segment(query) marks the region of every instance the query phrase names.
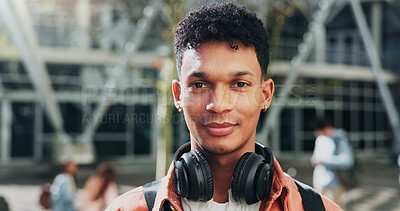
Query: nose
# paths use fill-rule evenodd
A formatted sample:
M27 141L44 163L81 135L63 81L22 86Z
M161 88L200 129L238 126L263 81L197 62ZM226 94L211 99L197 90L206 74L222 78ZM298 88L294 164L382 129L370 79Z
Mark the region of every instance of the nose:
M218 86L214 88L212 92L210 92L209 101L206 107L206 110L211 112L220 113L228 112L232 110L233 106L231 100L232 100L230 94L229 88L221 86Z

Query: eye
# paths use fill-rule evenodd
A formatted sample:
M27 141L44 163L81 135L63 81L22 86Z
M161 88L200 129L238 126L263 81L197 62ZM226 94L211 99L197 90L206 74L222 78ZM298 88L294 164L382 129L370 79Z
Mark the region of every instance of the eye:
M248 85L247 83L243 82L237 82L235 85L240 88L242 88Z
M200 82L197 82L190 85L198 89L206 87L205 86L205 84Z

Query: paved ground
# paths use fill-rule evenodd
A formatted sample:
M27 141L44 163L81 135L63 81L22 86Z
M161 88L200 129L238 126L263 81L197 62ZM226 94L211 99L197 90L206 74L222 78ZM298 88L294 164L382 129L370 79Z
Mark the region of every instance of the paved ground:
M347 204L347 210L362 211L376 211L396 210L400 211L400 196L398 180L398 168L385 158L377 159L362 159L360 171L361 179L361 186L348 192L346 196ZM0 166L0 196L4 196L8 203L11 211L40 211L37 203L41 185L51 180L56 173L56 168L50 165L41 164L37 166L27 166L23 165L14 167L8 167ZM120 169L117 179L121 193L126 191L133 187L144 183L151 180L155 176L149 169L136 169L136 171L126 171L127 167L124 163L123 167L117 163L117 168ZM311 184L311 178L312 168L305 159L292 160L281 158L280 162L284 171L290 172L296 178L306 183ZM77 185L81 188L86 178L94 171L94 166L81 166L79 174L77 176ZM131 167L133 169L140 167Z

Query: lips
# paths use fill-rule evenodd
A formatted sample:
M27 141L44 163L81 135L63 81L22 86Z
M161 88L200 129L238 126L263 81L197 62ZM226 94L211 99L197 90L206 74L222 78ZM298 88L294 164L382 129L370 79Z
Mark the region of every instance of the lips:
M229 122L222 123L218 123L212 122L214 123L208 123L203 125L208 133L213 136L225 136L231 134L234 130L234 129L237 125L238 124L227 123Z

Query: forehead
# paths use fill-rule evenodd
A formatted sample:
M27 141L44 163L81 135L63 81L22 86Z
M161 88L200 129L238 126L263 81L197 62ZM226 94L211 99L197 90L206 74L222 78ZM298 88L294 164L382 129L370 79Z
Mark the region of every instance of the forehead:
M194 72L203 72L207 74L219 74L224 76L240 71L250 71L255 77L261 77L261 70L254 47L245 47L242 43L237 42L230 45L228 42L208 41L193 49L189 49L184 52L181 69L181 79L183 80L188 77ZM233 47L237 44L237 50Z

